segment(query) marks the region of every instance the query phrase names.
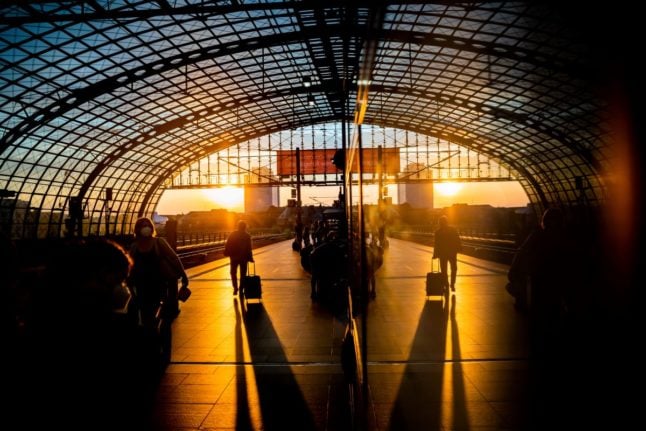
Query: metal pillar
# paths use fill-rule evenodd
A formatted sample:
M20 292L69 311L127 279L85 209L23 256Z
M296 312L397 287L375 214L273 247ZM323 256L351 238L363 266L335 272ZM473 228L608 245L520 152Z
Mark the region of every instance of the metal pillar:
M301 203L301 163L300 148L298 147L294 150L296 150L296 172L297 178L296 185L297 193L296 212L297 210L296 220L297 224L302 223L301 212L302 214Z

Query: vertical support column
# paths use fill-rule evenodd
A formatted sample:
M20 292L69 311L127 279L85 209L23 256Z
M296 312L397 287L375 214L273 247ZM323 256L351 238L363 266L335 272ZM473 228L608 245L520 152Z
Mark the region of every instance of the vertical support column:
M378 206L382 202L383 198L383 149L380 144L377 148L377 166L378 186L379 190L378 191Z
M383 148L380 144L377 149L378 157L377 169L378 177L378 190L377 213L378 220L377 223L378 240L379 246L386 248L385 233L385 206L383 176L384 171L383 158Z
M107 238L110 234L109 224L110 220L111 210L110 203L112 199L112 188L106 188L105 191L104 207L105 217L105 235Z
M301 161L300 148L298 147L294 150L296 150L296 171L297 179L296 183L297 193L297 201L296 205L297 209L297 216L296 220L299 225L302 222L301 217Z
M365 220L364 208L363 175L363 144L362 125L357 123L358 145L357 153L358 163L358 209L357 213L358 221L358 233L359 249L361 266L360 269L360 292L361 320L362 324L360 342L362 367L361 365L362 377L361 381L362 389L362 420L366 422L360 425L363 430L367 429L368 399L367 339L368 335L368 324L367 317L368 309L369 291L367 267Z

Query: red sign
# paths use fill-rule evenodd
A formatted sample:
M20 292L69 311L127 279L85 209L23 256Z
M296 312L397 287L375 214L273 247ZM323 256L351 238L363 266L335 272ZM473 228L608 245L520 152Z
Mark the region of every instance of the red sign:
M301 175L328 174L333 174L338 172L336 166L333 165L331 161L337 149L315 149L313 150L300 150L300 165ZM277 153L277 174L283 176L296 175L296 150L279 150ZM400 160L398 148L382 148L383 173L390 175L394 175L400 172ZM378 163L378 149L374 148L364 148L362 153L363 155L363 173L377 173ZM354 172L358 171L355 158Z
M315 150L300 150L300 165L301 175L326 174L333 174L337 172L336 168L332 163L332 159L337 149L317 149ZM279 150L277 153L277 172L279 176L296 175L296 150Z

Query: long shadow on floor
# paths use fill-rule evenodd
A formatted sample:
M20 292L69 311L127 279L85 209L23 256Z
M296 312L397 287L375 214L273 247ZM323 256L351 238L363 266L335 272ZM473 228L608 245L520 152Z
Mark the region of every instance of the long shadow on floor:
M312 430L317 429L316 421L304 397L299 383L289 367L287 358L274 328L270 317L261 303L246 304L242 302L237 304L236 343L236 355L243 359L243 331L245 331L254 371L254 376L247 376L248 368L238 367L238 400L237 429L250 429L249 406L247 384L253 377L255 381L261 416L264 430L280 430L293 429Z
M441 301L427 301L422 311L407 366L404 373L388 426L388 430L439 430L445 428L469 430L469 420L467 412L464 378L460 362L459 334L455 314L456 300L454 295ZM452 360L452 376L444 376L447 369L445 362L449 323L451 332ZM451 387L445 387L445 383L450 381Z
M236 367L236 376L235 380L236 388L236 430L248 430L253 429L250 416L249 400L247 388L247 384L246 371L244 366L240 365ZM236 362L240 364L245 362L243 332L244 328L242 315L236 299L234 306L236 320L235 321L235 340Z

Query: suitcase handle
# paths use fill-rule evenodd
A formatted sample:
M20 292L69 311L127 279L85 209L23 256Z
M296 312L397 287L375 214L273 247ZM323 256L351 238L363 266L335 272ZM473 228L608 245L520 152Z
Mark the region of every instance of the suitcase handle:
M256 275L255 266L255 262L251 261L248 261L247 268L247 276L252 276Z
M434 264L434 263L437 259L437 272L441 272L441 268L439 256L431 259L431 272L435 272L434 269L435 269Z

